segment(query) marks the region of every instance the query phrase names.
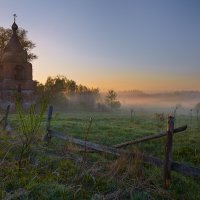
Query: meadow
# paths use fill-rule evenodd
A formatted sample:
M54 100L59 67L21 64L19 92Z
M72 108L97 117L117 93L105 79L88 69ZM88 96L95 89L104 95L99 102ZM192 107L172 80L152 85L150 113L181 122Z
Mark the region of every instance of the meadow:
M174 172L171 175L171 184L168 190L163 188L162 167L161 169L145 164L138 158L134 158L126 156L122 156L118 158L107 154L94 152L86 153L84 149L68 142L53 138L48 144L40 139L45 135L45 118L44 118L36 141L32 146L31 153L23 162L23 167L19 170L16 164L19 149L14 144L17 133L7 133L1 130L0 141L0 156L1 160L0 165L0 177L1 181L0 186L0 190L3 199L200 199L200 181ZM73 112L54 112L51 122L51 128L77 138L90 141L108 146L135 139L145 136L159 133L167 129L167 117L163 120L156 118L154 113L142 111L135 112L132 118L129 110L121 111L111 112L85 112L81 111ZM173 160L193 166L200 167L200 127L200 123L195 115L183 115L176 113L175 128L187 124L188 126L187 130L182 133L174 135L173 140ZM166 138L164 137L154 140L145 142L127 147L128 151L141 152L164 159L164 149ZM17 130L18 120L18 115L14 114L9 114L9 124Z

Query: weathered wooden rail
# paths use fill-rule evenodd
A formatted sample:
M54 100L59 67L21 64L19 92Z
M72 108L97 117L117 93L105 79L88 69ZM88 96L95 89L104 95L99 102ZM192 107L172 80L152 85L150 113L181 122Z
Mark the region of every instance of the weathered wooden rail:
M162 137L167 136L167 130L166 132L158 133L160 134L151 135L141 138L131 141L129 141L122 143L114 145L113 146L113 147L118 148L120 148L125 147L129 145L136 144L147 141L154 139L157 139ZM180 133L186 130L187 129L187 125L174 129L173 134L178 133Z
M48 140L54 137L67 141L80 146L100 152L111 154L115 156L120 156L125 154L127 155L134 156L140 159L145 163L161 168L163 168L164 188L169 188L171 176L170 171L174 171L184 175L198 179L200 179L200 168L195 167L176 162L172 160L172 155L173 135L176 133L182 132L186 130L187 126L186 125L178 128L174 128L174 117L170 116L168 120L168 130L165 132L159 134L148 136L138 139L115 145L112 147L105 146L84 140L78 139L68 135L51 129L50 126L50 122L52 117L53 107L50 105L47 118L47 134L44 138ZM164 160L159 158L140 153L131 152L123 149L118 149L132 144L133 144L159 138L166 136L165 152L165 156Z
M136 156L138 158L142 159L145 163L153 165L157 167L161 167L164 165L164 161L159 158L151 156L146 155L141 153L136 153L124 150L106 146L91 142L75 138L56 131L54 130L49 130L48 133L51 137L55 137L72 143L78 145L86 147L90 149L93 149L100 152L111 154L115 156L120 156L124 154L132 156ZM173 161L171 164L171 170L178 172L184 175L190 176L195 178L199 178L200 180L200 169L198 168L182 164Z

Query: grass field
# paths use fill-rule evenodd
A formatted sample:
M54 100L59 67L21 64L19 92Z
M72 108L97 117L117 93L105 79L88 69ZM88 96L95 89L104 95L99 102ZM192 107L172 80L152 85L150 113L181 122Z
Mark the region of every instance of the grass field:
M79 147L57 139L53 138L48 145L39 139L32 147L32 156L24 160L23 168L19 170L16 164L17 159L18 147L13 144L17 136L16 132L9 135L1 130L0 141L0 170L0 179L2 180L0 184L0 191L3 197L13 197L20 199L200 199L200 181L172 172L172 180L170 188L167 190L163 189L162 170L146 164L143 164L139 158L135 159L125 156L118 158L109 155L96 153L85 153L80 151ZM54 112L51 124L52 129L60 131L66 134L109 146L126 141L157 133L166 130L167 124L167 119L163 121L156 119L154 114L142 112L137 112L131 121L129 112L118 111L105 113L99 112L77 112L61 113ZM200 167L200 132L199 123L195 116L177 115L175 123L175 127L181 126L187 124L188 128L184 133L176 134L173 139L173 160L188 164L194 166ZM127 147L131 151L140 151L163 159L164 151L165 138L162 138ZM9 121L12 127L17 127L17 115L9 115ZM45 134L45 121L41 128L39 138ZM92 117L91 127L88 131L89 122Z

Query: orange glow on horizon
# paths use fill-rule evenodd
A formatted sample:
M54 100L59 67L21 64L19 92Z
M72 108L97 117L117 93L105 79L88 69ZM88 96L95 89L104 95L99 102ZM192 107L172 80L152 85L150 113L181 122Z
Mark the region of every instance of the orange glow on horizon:
M94 75L83 76L80 74L71 75L61 74L60 75L64 75L68 78L74 80L78 84L86 85L87 87L94 88L99 88L101 92L104 92L110 89L113 89L117 91L128 90L139 90L149 92L167 91L186 90L200 90L198 79L195 75L191 76L189 80L187 75L177 76L176 75L172 76L165 76L161 74L157 75L146 74L130 75L131 74L121 76L118 74L113 75L113 77L102 77ZM48 76L52 76L53 77L60 74L58 73L48 73L50 74L44 73L37 73L35 72L34 76L34 80L38 80L40 82L44 84Z

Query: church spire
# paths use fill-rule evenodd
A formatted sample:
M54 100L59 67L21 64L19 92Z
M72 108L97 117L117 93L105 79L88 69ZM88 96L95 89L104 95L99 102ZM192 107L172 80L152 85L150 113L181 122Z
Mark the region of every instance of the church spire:
M27 60L27 54L26 50L24 50L19 40L18 34L17 33L18 27L16 23L15 23L17 15L15 13L14 16L14 23L12 25L12 29L13 33L10 39L4 49L2 57L2 62L26 62Z
M14 23L15 22L17 15L15 14L13 14L14 19Z
M14 19L14 22L12 26L13 33L16 34L16 32L18 28L17 24L15 23L17 15L15 14L13 15Z

